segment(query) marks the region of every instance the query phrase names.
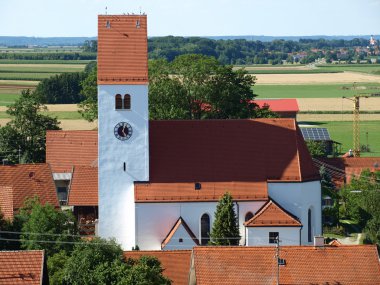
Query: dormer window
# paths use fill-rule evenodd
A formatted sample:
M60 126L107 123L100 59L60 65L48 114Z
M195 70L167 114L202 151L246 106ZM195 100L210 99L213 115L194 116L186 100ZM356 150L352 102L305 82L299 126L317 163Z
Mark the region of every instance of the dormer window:
M109 29L111 28L111 25L109 20L107 20L106 23L106 28Z

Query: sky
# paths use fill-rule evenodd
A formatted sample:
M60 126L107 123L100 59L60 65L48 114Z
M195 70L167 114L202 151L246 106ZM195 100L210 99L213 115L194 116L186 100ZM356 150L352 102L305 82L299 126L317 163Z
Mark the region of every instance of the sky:
M138 13L142 12L148 14L148 36L155 36L233 36L250 35L283 36L336 35L361 35L380 34L380 0L229 0L80 0L0 0L0 36L70 37L83 36L89 37L97 35L97 14L106 14L106 6L108 14Z

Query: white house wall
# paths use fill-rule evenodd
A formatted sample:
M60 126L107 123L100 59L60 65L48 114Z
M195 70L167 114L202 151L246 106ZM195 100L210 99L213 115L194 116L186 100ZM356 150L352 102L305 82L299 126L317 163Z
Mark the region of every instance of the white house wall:
M182 203L136 203L136 243L142 250L158 250L161 248L161 244L180 216L182 217L196 237L201 241L200 232L200 224L201 216L206 213L210 216L211 229L214 221L214 214L216 210L217 202L184 202ZM242 238L241 243L244 244L245 231L243 226L245 214L249 211L255 213L266 202L260 201L254 201L250 202L239 202L239 227ZM235 202L235 211L237 210Z
M308 240L308 210L312 208L312 236L318 235L322 235L322 224L321 201L321 186L319 181L311 181L313 182L293 183L268 183L268 192L269 196L282 206L285 209L300 219L303 226L301 232L301 244L312 244Z
M247 227L247 246L273 246L277 245L273 243L269 243L269 232L279 232L279 238L281 242L280 245L300 245L299 239L300 239L300 227Z
M99 158L98 162L99 170L99 235L104 238L115 238L121 244L123 249L131 249L135 244L135 220L134 197L134 181L149 181L149 175L148 118L148 85L98 85L98 110L99 116L98 121L99 129L98 133L99 147ZM133 132L132 137L126 141L121 141L114 137L114 126L120 122L127 122L132 126ZM131 94L131 110L115 110L115 94ZM124 161L126 164L126 171L124 171Z

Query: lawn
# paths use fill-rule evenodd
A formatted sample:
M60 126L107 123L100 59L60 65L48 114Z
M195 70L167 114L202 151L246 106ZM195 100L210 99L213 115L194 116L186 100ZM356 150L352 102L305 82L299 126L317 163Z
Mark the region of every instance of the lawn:
M352 139L352 128L353 124L349 121L330 121L328 122L299 122L299 124L308 124L313 125L316 127L322 127L327 128L330 134L331 138L335 141L342 143L342 153L346 152L353 146ZM376 157L374 156L380 157L380 121L361 121L360 124L360 143L367 145L367 132L368 134L368 143L372 152L362 152L361 155L363 157Z

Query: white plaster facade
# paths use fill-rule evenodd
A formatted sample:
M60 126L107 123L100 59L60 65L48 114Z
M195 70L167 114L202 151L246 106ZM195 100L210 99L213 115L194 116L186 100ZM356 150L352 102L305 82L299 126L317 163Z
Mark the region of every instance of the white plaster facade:
M136 203L136 242L142 250L157 250L161 249L161 244L177 221L179 217L182 217L191 230L200 242L201 238L200 220L203 214L209 214L211 229L214 221L214 214L216 210L217 202L183 202L181 203ZM253 201L249 202L239 202L235 203L235 212L238 214L240 234L242 238L240 244L244 246L245 240L245 234L244 219L247 212L256 213L265 203L265 201ZM180 247L176 249L182 249L182 245Z
M301 230L301 244L304 245L313 243L313 238L308 242L308 210L311 209L311 236L317 236L322 234L322 220L321 191L320 181L310 181L312 182L292 183L268 183L268 195L278 203L286 210L298 218L303 226Z
M98 163L99 173L99 235L104 238L109 238L113 237L121 244L124 249L130 249L136 245L135 236L135 224L134 181L149 181L149 148L148 144L149 140L148 136L149 132L148 125L148 85L98 85L98 95L99 157ZM132 126L133 132L131 137L127 141L122 141L116 138L114 134L114 127L120 122L127 122ZM115 94L130 94L131 98L131 110L115 110ZM126 163L126 169L124 172L124 163Z
M269 232L278 232L279 236L280 244L283 245L300 245L300 227L247 227L246 234L247 246L275 246L275 243L269 243Z
M181 224L175 232L168 243L167 243L163 249L164 250L184 250L191 249L195 246L197 245L197 244L189 234L183 225Z

